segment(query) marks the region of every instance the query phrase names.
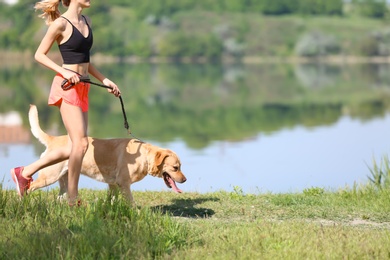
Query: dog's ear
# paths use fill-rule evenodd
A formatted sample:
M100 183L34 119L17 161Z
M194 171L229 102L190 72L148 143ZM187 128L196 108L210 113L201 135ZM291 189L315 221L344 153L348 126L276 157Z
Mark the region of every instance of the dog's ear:
M151 164L150 171L149 173L154 176L158 176L161 171L160 167L162 164L164 160L168 155L167 152L166 152L162 150L157 150L155 154Z

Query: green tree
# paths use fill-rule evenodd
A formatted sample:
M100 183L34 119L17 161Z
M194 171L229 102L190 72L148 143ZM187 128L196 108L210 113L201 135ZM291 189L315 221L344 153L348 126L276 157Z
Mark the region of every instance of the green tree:
M298 12L303 14L320 15L342 15L343 13L343 1L341 0L299 0L299 5Z
M328 1L324 1L324 10L325 14L330 15L342 15L343 13L343 8L344 4L342 0L326 0Z
M261 10L263 14L279 15L284 14L289 14L294 12L299 0L264 0L262 1L261 2Z
M184 56L194 57L201 56L209 58L217 58L221 56L223 48L221 41L217 39L214 35L187 35L178 31L177 33L173 33L166 37L159 43L158 48L159 55L176 58Z
M385 16L388 11L386 0L354 0L352 1L354 9L360 14L364 16L375 18L381 18L385 17Z

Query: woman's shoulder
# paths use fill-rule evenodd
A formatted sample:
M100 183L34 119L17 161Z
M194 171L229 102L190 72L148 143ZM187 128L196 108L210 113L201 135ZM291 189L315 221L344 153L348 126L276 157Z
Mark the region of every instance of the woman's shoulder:
M66 29L67 24L67 20L60 16L61 17L59 17L51 23L50 27L51 27L56 30L63 31Z

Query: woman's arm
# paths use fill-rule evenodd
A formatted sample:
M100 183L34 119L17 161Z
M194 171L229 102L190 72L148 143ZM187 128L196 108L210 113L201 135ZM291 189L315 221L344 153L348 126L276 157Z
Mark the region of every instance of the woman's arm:
M117 85L113 82L107 78L101 73L98 70L94 65L90 63L88 69L89 74L90 74L104 84L104 85L112 87L112 89L108 89L109 92L114 94L116 97L120 96L121 93Z
M54 42L61 37L66 27L66 23L61 19L57 19L50 25L47 31L35 53L34 57L36 61L45 66L62 75L64 78L73 83L79 82L79 76L75 73L65 69L57 64L48 57L47 54L50 50Z

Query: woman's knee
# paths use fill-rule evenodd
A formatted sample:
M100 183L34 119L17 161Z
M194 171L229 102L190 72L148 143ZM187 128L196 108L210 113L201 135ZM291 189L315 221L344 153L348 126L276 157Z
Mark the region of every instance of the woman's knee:
M81 147L82 149L84 154L85 154L87 150L89 145L88 138L89 137L83 137L81 141Z
M74 149L82 153L83 154L85 154L87 150L89 145L88 138L89 137L84 137L78 140L79 141L74 141L73 144L73 149Z

